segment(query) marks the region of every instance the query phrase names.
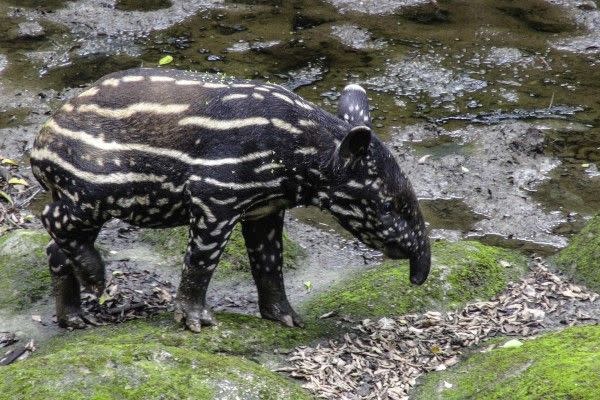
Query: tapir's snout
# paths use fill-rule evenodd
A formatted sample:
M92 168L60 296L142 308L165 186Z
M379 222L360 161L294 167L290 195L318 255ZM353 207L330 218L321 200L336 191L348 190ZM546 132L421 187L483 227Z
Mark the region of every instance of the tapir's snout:
M428 277L431 265L431 256L429 243L426 239L415 252L415 254L409 254L396 244L384 247L384 252L385 256L394 259L409 259L410 263L410 280L412 284L420 285L424 283Z
M431 265L431 257L430 246L427 240L422 246L418 254L410 257L410 282L416 285L420 285L424 283L428 277Z

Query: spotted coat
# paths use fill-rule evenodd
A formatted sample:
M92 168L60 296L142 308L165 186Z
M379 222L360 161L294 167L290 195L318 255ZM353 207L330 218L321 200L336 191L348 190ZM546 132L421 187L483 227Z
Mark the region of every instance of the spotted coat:
M93 244L104 222L116 218L141 227L189 226L189 239L178 295L176 317L194 332L215 321L206 304L206 289L234 226L241 222L254 278L258 288L261 315L291 326L302 324L286 298L282 274L282 229L284 209L312 204L330 211L344 226L364 242L396 258L411 258L411 279L417 284L425 280L429 269L429 246L423 221L414 192L389 151L371 131L366 94L360 86L350 85L343 92L339 119L280 86L267 83L236 80L176 70L156 69L134 69L108 75L61 107L42 128L35 141L31 156L32 173L51 194L53 201L45 207L40 218L53 239L47 250L55 288L58 320L62 326L83 327L80 305L79 282L91 290L102 291L104 283L104 265Z

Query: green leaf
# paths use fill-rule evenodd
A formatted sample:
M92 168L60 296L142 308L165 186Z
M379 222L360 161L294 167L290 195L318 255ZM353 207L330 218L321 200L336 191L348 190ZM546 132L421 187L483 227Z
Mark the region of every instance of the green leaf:
M305 280L304 285L306 289L306 290L310 292L313 286L311 281L306 281Z
M15 161L11 159L2 159L1 164L6 165L18 166L18 163Z
M7 201L12 205L14 204L11 196L5 192L0 190L0 197L5 199Z
M13 185L23 185L27 186L29 185L27 181L21 178L19 178L13 177L8 180L8 184Z
M171 55L167 55L163 57L159 60L159 65L166 65L171 63L172 61L173 63L173 58Z
M112 297L105 293L103 293L98 300L99 304L102 305L108 300L111 300L112 298Z

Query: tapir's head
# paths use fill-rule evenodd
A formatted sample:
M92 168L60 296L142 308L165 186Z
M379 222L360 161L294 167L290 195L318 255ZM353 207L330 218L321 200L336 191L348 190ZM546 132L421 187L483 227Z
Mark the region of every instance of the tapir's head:
M415 194L409 181L388 148L375 136L370 127L363 125L367 121L363 118L351 126L332 156L330 163L332 175L328 209L345 228L367 245L381 251L392 259L410 259L410 280L416 284L422 284L428 276L431 261L430 246L424 220ZM360 104L358 100L352 110L340 109L343 118L350 122L345 116L354 113L357 121L359 116L368 115L368 108L361 113ZM366 96L363 89L362 94L362 103L367 103ZM361 92L357 89L351 90L355 92ZM360 98L360 93L354 95Z

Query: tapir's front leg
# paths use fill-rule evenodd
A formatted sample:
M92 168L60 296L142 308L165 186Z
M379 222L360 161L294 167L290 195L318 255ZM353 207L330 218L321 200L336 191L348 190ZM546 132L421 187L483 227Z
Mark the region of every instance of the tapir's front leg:
M214 325L216 321L206 303L206 293L210 280L234 226L237 221L237 217L232 219L218 219L205 207L193 211L190 221L190 234L188 246L185 257L183 271L180 285L178 289L175 314L176 320L185 324L192 331L199 332L202 326Z
M242 230L247 248L253 276L258 292L260 313L263 318L278 321L288 326L303 326L302 321L290 305L286 296L282 272L283 260L283 246L282 237L284 212L280 211L257 220L242 221Z

